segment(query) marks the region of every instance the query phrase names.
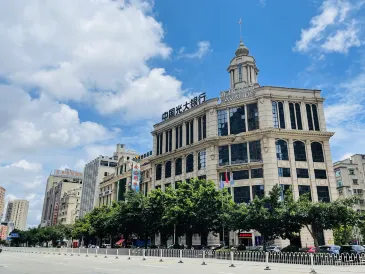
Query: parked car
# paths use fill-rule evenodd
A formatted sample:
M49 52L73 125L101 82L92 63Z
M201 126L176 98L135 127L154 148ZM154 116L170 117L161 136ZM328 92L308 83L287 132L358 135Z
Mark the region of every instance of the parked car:
M339 254L340 248L342 247L335 245L324 245L319 247L319 251L317 252L321 253L338 254Z
M276 245L271 245L273 246L269 246L266 248L267 252L281 252L281 248L280 247Z
M299 252L314 253L316 252L316 250L315 246L307 246L307 247L299 249Z
M359 245L344 245L343 247L342 245L339 251L339 254L356 254L365 254L365 248L363 246Z

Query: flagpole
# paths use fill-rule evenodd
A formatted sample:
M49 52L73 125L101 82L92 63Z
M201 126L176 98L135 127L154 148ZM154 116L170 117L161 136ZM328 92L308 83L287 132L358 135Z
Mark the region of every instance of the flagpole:
M242 27L241 29L242 22L241 17L239 22L240 28L240 39L242 42Z

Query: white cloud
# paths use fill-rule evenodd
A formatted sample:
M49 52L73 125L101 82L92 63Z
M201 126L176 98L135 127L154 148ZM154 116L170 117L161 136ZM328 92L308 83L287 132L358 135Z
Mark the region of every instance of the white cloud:
M185 53L185 47L180 48L179 52L177 53L179 54L178 58L197 59L201 59L210 52L212 51L210 46L210 42L208 41L199 41L197 44L197 49L195 52L189 53Z
M336 101L326 106L325 110L327 125L327 130L335 132L334 136L331 140L332 149L334 152L334 160L339 160L350 154L361 153L365 154L364 146L365 148L365 93L365 64L363 64L362 70L356 75L341 83L337 84L337 89L334 90L330 98L336 98Z
M2 129L0 133L0 162L7 161L12 157L17 155L24 157L30 153L45 149L52 147L57 149L64 148L71 148L77 146L94 143L95 141L106 140L113 137L114 133L97 123L87 121L81 122L78 116L78 112L67 105L58 103L43 96L38 99L33 99L25 92L19 89L8 86L0 86L0 100L2 103L0 110L0 128Z
M25 170L29 170L40 171L42 169L42 165L38 163L32 163L25 160L21 160L8 166L6 167L16 167L21 168Z
M332 36L328 37L326 41L322 46L323 50L330 51L342 53L347 53L350 48L353 47L359 47L361 44L360 40L358 36L359 29L357 27L355 23L354 23L347 27L349 28L343 30L339 30Z
M347 53L351 47L357 47L361 44L357 24L356 26L357 21L352 17L362 6L361 1L356 4L346 0L325 0L319 8L319 14L313 17L310 21L310 27L306 29L301 29L301 38L296 43L294 50L301 52L307 52L314 49L322 49L328 52L334 52Z
M0 27L0 36L4 42L0 50L1 67L0 74L5 75L15 84L37 89L52 98L63 101L81 101L94 104L101 113L108 114L118 111L124 113L135 107L119 102L125 98L134 103L142 98L149 105L154 105L154 92L163 103L169 102L172 93L177 98L182 97L181 82L165 74L163 69L151 69L147 62L153 58L168 58L173 50L163 42L164 32L161 24L152 17L153 2L149 0L118 1L68 0L63 1L19 0L0 3L0 15L3 21ZM206 54L209 49L209 42L201 41L195 58L200 58ZM59 132L55 138L61 140L64 136L64 132ZM143 84L149 85L151 83L155 89L139 86ZM28 128L31 134L33 124L24 124ZM101 98L101 104L94 98ZM36 139L42 136L31 136Z

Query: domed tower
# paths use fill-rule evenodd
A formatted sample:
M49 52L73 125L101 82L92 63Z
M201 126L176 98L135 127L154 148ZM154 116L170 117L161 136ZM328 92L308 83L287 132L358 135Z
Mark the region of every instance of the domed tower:
M230 75L230 85L231 89L243 87L250 85L257 84L257 78L259 70L256 65L254 57L249 55L249 50L243 43L241 38L240 43L235 53L235 57L231 61L229 66L227 69Z

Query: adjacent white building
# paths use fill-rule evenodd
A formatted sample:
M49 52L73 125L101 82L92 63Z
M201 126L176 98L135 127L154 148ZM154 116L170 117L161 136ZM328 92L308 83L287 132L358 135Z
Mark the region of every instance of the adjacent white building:
M53 226L58 224L60 209L61 200L67 192L76 188L81 188L82 182L83 174L79 172L68 169L63 170L56 170L48 177L47 182L45 193L42 213L41 220L41 227L49 226Z
M320 90L267 86L259 86L258 81L259 70L253 56L249 55L249 49L241 42L228 66L230 88L220 93L220 98L206 99L204 93L181 105L175 106L162 114L163 121L153 126L153 156L150 160L152 171L152 188L178 187L178 183L195 177L214 181L218 188L226 170L234 178L234 184L232 194L234 201L238 203L249 202L256 196L267 195L274 185L281 185L284 194L286 189L292 187L295 198L308 193L313 201L329 202L338 198L329 142L334 133L327 131L323 107L324 99ZM251 245L260 244L260 235L253 231L237 231L227 236L231 244L240 244ZM313 244L312 238L307 230L302 230L299 239L304 246ZM323 244L333 243L332 231L324 231L319 240ZM210 234L208 244L216 243L220 240ZM287 242L277 242L285 247Z
M89 212L94 208L99 205L99 194L100 190L99 186L102 181L104 177L108 176L113 173L115 173L115 170L118 164L118 159L124 157L129 160L139 155L138 153L132 150L126 150L124 144L117 144L116 151L112 157L104 156L100 156L95 159L86 165L84 171L83 185L82 189L80 209L80 217L82 217Z
M338 193L340 198L348 198L354 196L358 198L358 202L355 206L356 210L365 211L365 195L364 197L365 189L365 154L356 154L348 158L334 163L334 167L337 186Z
M29 202L26 200L18 199L14 199L16 200L9 201L7 207L5 218L5 222L8 223L10 222L14 224L14 228L20 230L26 230L27 219L29 207Z

